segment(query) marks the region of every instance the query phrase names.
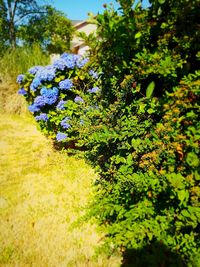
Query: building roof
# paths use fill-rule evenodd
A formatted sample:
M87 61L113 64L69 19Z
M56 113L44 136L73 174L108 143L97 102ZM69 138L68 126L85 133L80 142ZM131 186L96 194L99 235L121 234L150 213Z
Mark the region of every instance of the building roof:
M74 26L81 23L82 22L84 21L82 20L71 20L72 25L74 25Z

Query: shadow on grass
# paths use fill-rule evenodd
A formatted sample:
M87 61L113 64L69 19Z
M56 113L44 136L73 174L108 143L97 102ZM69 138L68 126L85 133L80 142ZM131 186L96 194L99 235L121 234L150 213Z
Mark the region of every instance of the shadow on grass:
M180 255L171 251L165 246L158 242L156 242L143 248L139 250L129 249L131 250L126 250L123 254L123 261L121 267L186 267L186 265Z

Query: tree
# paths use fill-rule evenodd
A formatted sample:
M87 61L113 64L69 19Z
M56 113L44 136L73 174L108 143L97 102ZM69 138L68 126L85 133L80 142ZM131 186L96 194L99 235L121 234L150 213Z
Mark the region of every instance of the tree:
M23 20L27 19L32 16L39 13L44 12L43 7L40 6L37 0L1 0L0 5L0 10L4 10L4 18L5 16L5 11L6 13L6 29L5 28L3 32L5 32L5 29L10 34L7 38L8 42L13 48L16 47L16 38L17 30L19 23ZM2 14L0 14L1 15L1 19L3 18Z
M8 31L7 22L6 9L5 2L4 4L3 0L0 0L0 50L2 51L6 43L6 41L8 38Z
M64 13L58 11L50 6L45 6L45 12L36 15L29 19L28 23L24 24L19 27L19 36L22 41L26 44L30 45L36 42L41 44L43 48L51 53L61 53L69 50L70 46L70 41L72 37L73 29L70 20L65 17Z

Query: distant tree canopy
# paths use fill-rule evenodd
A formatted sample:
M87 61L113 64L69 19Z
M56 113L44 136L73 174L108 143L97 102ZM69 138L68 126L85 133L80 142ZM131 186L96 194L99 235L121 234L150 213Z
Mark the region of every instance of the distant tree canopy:
M72 37L73 29L72 25L69 19L65 15L65 14L48 5L42 5L42 1L34 0L0 0L0 45L1 51L7 47L11 47L15 48L18 44L23 45L30 45L34 43L39 43L43 49L51 53L61 53L70 49L70 41Z

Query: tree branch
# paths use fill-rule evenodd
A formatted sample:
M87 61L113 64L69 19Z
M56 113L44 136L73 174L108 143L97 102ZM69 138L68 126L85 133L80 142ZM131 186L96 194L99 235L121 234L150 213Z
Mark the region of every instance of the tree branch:
M25 13L21 16L16 19L15 22L16 23L17 23L24 18L29 15L34 14L44 14L48 12L46 11L40 11L34 10L36 11L30 11L26 13Z

